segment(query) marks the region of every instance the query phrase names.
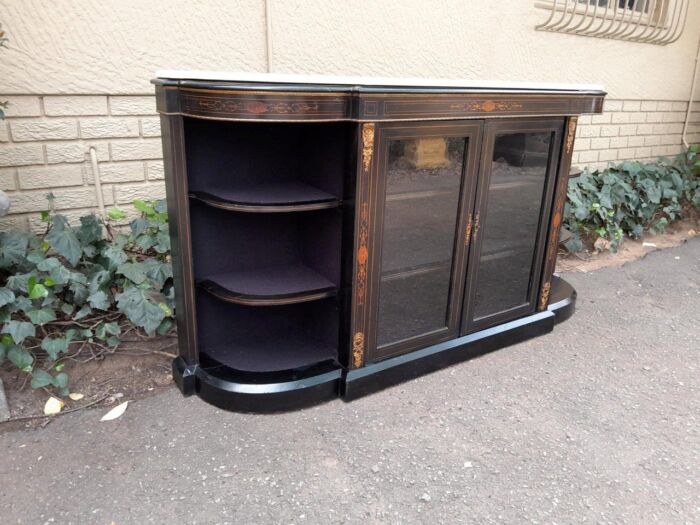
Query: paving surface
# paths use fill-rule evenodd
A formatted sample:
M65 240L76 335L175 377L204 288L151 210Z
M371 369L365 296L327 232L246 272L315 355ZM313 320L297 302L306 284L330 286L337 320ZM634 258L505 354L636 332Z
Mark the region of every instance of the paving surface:
M464 523L586 523L673 524L700 523L700 238L683 246L656 253L620 268L565 276L579 291L578 312L549 335L464 363L349 404L337 401L304 411L272 416L228 414L193 398L183 399L175 389L132 404L119 421L98 423L103 411L89 410L68 414L40 430L3 433L0 437L0 514L2 523L146 524L185 523L191 524Z

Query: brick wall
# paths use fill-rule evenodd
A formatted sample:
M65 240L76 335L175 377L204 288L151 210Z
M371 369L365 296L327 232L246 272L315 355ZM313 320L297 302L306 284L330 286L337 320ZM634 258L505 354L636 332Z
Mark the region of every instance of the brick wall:
M105 206L117 205L127 210L134 199L164 197L163 168L159 118L155 111L154 96L91 96L0 96L0 100L8 100L7 119L0 122L0 188L12 198L11 214L0 220L0 229L11 227L35 227L39 225L37 212L47 209L46 193L52 192L55 196L55 207L73 218L94 210L97 206L93 175L88 151L91 146L96 147Z
M0 229L11 227L41 227L38 212L48 208L45 196L50 190L56 196L55 207L71 217L77 217L96 208L96 198L88 149L92 145L97 151L105 206L118 205L126 211L131 209L128 205L135 199L159 198L164 196L163 171L159 121L155 111L155 99L151 96L47 96L0 96L10 102L6 121L0 121L0 188L10 195L12 202L11 214L0 219ZM580 117L573 160L575 166L595 168L623 160L652 160L659 156L672 156L682 150L681 136L687 103L666 101L606 100L604 114ZM700 102L696 102L693 109L689 137L690 142L700 142Z
M604 113L597 115L584 115L579 118L572 164L579 167L604 168L609 164L627 160L651 161L661 156L673 156L683 151L682 134L688 103L671 101L605 100ZM700 102L694 102L687 138L690 143L700 142Z

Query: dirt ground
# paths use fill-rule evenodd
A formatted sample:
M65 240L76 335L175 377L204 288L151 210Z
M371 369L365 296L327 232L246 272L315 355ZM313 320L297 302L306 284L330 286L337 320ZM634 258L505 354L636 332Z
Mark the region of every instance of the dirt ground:
M700 235L700 220L683 220L670 225L664 233L656 235L646 235L643 240L625 239L616 254L607 251L598 253L586 252L575 254L568 254L564 252L560 252L556 268L558 272L581 272L585 273L609 267L619 267L629 262L644 258L650 253L662 249L678 246L686 242L693 237Z
M66 397L63 412L79 410L83 407L100 407L106 410L124 400L135 400L153 395L172 385L171 362L176 352L176 336L170 335L144 341L126 342L120 346L115 354L109 355L103 359L82 363L67 360L64 370L70 377L70 392L84 394L82 399L74 401ZM10 421L0 424L0 432L45 426L52 418L34 417L43 415L43 406L52 393L47 389L32 389L26 375L6 362L0 368L0 374L12 416Z

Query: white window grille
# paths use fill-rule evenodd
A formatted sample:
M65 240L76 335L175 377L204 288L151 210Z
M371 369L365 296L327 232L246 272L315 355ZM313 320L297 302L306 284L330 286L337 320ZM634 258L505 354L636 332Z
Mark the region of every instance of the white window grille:
M537 30L559 32L593 37L617 39L650 44L665 45L675 42L681 35L685 26L690 0L536 0L536 6L550 10L549 18L536 27Z

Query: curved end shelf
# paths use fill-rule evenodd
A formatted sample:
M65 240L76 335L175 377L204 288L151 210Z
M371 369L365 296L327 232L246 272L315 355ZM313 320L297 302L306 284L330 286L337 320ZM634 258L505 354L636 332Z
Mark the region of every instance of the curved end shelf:
M284 305L300 303L332 297L337 294L337 287L330 281L310 268L302 265L295 266L262 268L207 277L197 284L200 288L220 300L231 303L251 306Z
M243 190L234 190L222 191L215 193L196 191L190 192L189 196L206 204L213 207L230 211L254 213L279 213L308 211L337 208L341 206L341 202L336 196L314 187L298 181L270 184L247 188Z
M229 411L261 413L288 411L303 408L334 399L338 397L342 372L340 366L330 360L307 368L273 373L240 373L223 365L202 367L197 365L187 366L179 356L173 363L173 373L175 381L185 395L195 394L210 404Z

